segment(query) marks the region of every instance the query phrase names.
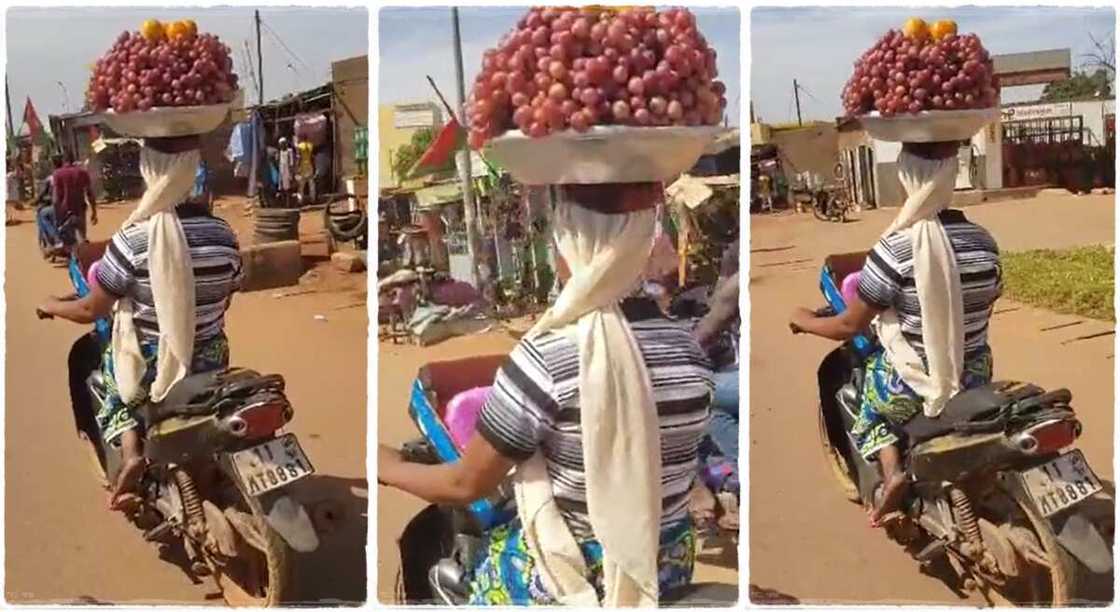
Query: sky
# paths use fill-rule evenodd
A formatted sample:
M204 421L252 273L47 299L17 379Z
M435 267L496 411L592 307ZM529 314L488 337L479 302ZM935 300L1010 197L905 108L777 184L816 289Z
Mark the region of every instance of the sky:
M200 31L215 34L232 49L235 70L241 78L247 103L257 103L257 94L245 62L247 41L251 52L252 72L256 73L256 52L253 7L229 7L174 9L160 7L138 8L10 8L6 19L7 70L14 128L20 128L26 97L30 96L41 121L49 128L47 115L78 111L82 105L91 65L111 47L117 35L124 30L136 31L145 19L154 18L164 21L194 18ZM263 69L266 100L276 99L289 92L313 88L330 80L330 62L368 54L368 14L365 8L303 8L261 7Z
M380 104L438 101L425 77L430 74L451 106L457 105L451 12L446 6L425 8L383 8L379 16L380 58L379 90ZM740 14L736 8L693 7L701 31L716 51L719 77L727 86L729 123L736 126L739 117L740 45ZM460 31L462 39L464 72L468 90L480 69L483 51L497 44L502 35L511 30L526 11L527 7L462 7L460 11Z
M802 87L801 106L803 119L832 120L841 113L840 93L852 70L852 62L890 28L899 29L908 17L918 16L929 22L946 18L958 21L959 33L977 33L985 47L993 54L1011 53L1063 48L1071 48L1071 61L1075 69L1085 61L1081 56L1093 50L1089 32L1099 40L1114 38L1115 17L1112 9L1057 7L972 7L882 8L847 7L787 8L755 8L751 15L751 96L757 118L769 123L796 121L793 93L793 78ZM1004 102L1037 100L1043 85L1010 88L1001 93Z

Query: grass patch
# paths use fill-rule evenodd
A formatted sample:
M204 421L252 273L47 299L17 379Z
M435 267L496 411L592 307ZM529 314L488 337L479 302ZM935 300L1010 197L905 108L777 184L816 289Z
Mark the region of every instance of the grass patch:
M1077 315L1100 320L1115 321L1114 298L1114 248L1097 245L1063 250L1037 250L1001 254L1004 271L1005 295L1012 299L1058 312Z

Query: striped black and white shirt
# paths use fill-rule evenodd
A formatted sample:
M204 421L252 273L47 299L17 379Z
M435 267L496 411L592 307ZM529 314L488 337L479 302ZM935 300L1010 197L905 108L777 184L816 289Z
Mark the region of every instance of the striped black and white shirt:
M176 209L188 244L195 280L196 302L196 342L210 339L224 331L224 314L229 306L232 294L241 284L242 264L237 237L226 221L210 215L202 206L181 205ZM97 282L108 292L117 297L130 297L134 302L133 318L142 342L158 342L159 330L149 274L148 245L148 222L142 222L122 229L114 234L97 269Z
M587 514L586 493L578 391L579 355L577 346L569 337L551 332L522 340L500 369L478 422L477 431L506 457L521 462L531 457L538 448L542 449L552 483L554 497L573 535L580 541L594 538ZM662 526L687 518L687 497L698 468L697 450L708 419L709 399L713 389L711 364L685 325L664 317L651 300L631 298L622 303L623 312L630 323L652 381L653 393L660 422L662 466Z
M954 252L960 277L964 310L965 354L969 355L987 346L989 319L995 302L1002 293L1002 273L997 244L987 230L971 222L959 210L944 210L939 217ZM861 298L870 305L883 309L896 308L904 336L924 359L921 311L915 283L913 253L910 239L907 233L896 232L881 239L869 254L860 277L858 291Z

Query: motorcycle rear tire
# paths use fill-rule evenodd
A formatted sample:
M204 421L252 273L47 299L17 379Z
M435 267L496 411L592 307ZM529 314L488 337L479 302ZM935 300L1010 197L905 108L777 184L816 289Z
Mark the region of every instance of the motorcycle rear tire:
M263 558L263 564L252 566L257 572L256 579L263 579L267 581L262 596L247 592L242 586L232 579L226 580L220 567L215 568L213 578L226 603L231 607L253 607L266 608L281 607L293 601L292 551L286 542L266 521L259 502L253 497L241 492L242 498L251 510L254 521L263 526L260 533L264 550L247 543L247 548L260 553Z
M818 429L820 444L827 468L845 498L852 503L862 504L859 491L848 470L847 465L843 458L832 445L828 432L823 410L818 407Z
M1049 599L1045 601L1017 601L991 588L985 589L985 596L996 605L1010 604L1015 606L1036 605L1058 608L1078 605L1078 573L1079 565L1076 559L1066 551L1050 528L1046 518L1039 515L1029 503L1022 503L1012 495L1012 498L1029 520L1031 530L1037 538L1050 566L1048 573L1044 568L1040 571L1041 575L1049 574L1050 590Z

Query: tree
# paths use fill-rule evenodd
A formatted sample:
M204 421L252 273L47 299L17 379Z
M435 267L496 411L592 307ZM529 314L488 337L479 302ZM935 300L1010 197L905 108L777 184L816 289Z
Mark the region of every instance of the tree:
M1078 99L1099 97L1104 98L1111 96L1111 79L1108 72L1105 68L1099 68L1092 73L1085 71L1077 71L1068 79L1047 84L1042 92L1041 101L1058 102Z
M414 132L409 143L394 150L391 165L392 172L398 181L403 181L412 167L426 151L433 141L435 134L432 128L422 128Z
M1093 51L1082 56L1087 60L1086 65L1094 68L1106 70L1115 77L1115 41L1113 37L1098 40L1092 33L1089 33L1089 37L1093 45Z

